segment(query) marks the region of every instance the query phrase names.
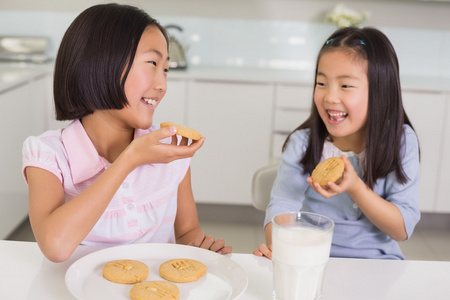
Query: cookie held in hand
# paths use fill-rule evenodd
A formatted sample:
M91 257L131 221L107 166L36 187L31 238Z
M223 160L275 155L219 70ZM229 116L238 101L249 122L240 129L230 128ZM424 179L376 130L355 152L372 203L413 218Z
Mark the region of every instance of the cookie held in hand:
M344 171L344 162L341 158L337 157L331 157L321 162L316 166L311 175L312 181L320 184L321 186L326 187L328 186L328 182L331 181L337 183L339 183L340 180Z
M177 128L177 134L190 139L195 140L199 140L202 136L199 132L195 130L185 126L176 124L171 122L164 122L160 124L160 128L172 126Z

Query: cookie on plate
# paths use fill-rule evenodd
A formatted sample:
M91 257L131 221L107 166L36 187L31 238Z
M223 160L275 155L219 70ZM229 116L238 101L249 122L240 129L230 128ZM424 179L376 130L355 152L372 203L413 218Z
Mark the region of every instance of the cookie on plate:
M123 259L121 260L117 260L106 263L103 268L103 277L113 282L118 283L136 283L142 281L146 279L149 273L149 269L147 265L139 261L133 260Z
M204 264L199 261L191 259L172 259L161 264L159 269L159 273L161 277L167 280L174 282L182 283L195 281L202 277L206 272L207 268Z
M177 134L193 140L199 140L202 136L199 132L195 130L185 126L176 124L171 122L164 122L160 124L160 128L172 126L177 128Z
M331 157L319 163L312 172L311 177L313 182L318 182L322 186L326 187L329 181L333 182L338 183L343 173L344 169L344 162L341 158L337 157Z
M179 298L180 294L179 288L174 284L170 282L164 281L145 281L136 284L131 288L130 293L131 300L174 300Z

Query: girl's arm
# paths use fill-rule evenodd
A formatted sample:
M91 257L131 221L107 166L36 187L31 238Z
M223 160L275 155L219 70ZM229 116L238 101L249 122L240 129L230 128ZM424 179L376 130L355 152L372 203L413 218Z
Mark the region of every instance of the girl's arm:
M202 146L204 139L189 146L179 146L158 143L161 139L175 135L174 131L167 127L145 135L134 140L110 166L89 187L76 197L65 203L63 186L57 177L49 171L34 167L27 167L25 171L29 188L29 213L30 221L36 240L44 255L51 261L60 262L67 260L76 248L92 229L103 213L123 181L131 171L141 164L159 162L168 162L179 158L190 157Z
M402 241L408 238L402 214L396 205L383 199L372 190L358 177L358 181L354 184L353 188L347 191L347 192L367 218L378 228L396 241Z
M358 177L350 161L343 154L342 158L345 164L345 169L343 179L339 185L329 181L329 188L327 189L322 188L317 182L313 184L311 178L307 179L310 186L320 194L327 198L346 191L363 213L374 225L393 239L397 241L402 241L408 238L404 222L403 217L397 206L379 196L364 183L361 178Z
M29 213L30 221L36 240L44 255L51 261L60 262L67 260L76 248L92 229L103 213L122 182L131 171L131 167L119 157L94 183L78 196L65 203L63 186L57 177L49 171L34 167L27 167L25 171L29 188Z
M225 243L223 239L214 240L213 236L205 236L201 229L199 224L196 206L193 195L191 186L191 182L190 167L178 188L177 213L175 223L175 232L177 243L181 244L185 244L211 250L223 254L231 253L232 249L231 246L225 246Z

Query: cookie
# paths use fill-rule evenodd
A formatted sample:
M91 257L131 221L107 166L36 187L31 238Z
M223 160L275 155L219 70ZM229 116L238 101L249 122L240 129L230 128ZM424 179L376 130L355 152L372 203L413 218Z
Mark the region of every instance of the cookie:
M124 260L117 260L106 263L103 268L103 277L113 282L118 283L136 283L142 281L146 279L149 273L149 269L147 265L141 262L134 260L122 259Z
M313 182L318 182L320 185L325 187L328 186L328 182L331 181L337 183L340 179L343 173L344 169L344 162L341 158L337 157L331 157L319 163L312 172L311 177Z
M195 281L202 277L206 272L207 268L204 264L199 261L191 259L172 259L161 264L159 269L159 273L161 277L167 280L180 283L189 282Z
M164 281L145 281L136 284L131 288L130 293L131 300L174 300L179 298L180 294L179 288L174 284L170 282Z
M195 130L185 126L180 125L170 122L164 122L160 124L161 129L162 128L165 127L172 126L177 128L177 134L190 139L195 140L199 140L202 136L199 132Z

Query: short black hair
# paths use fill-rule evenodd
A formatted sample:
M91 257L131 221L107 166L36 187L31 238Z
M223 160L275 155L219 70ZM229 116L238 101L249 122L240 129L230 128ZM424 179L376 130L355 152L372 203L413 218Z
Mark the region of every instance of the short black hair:
M156 26L163 34L168 44L168 36L164 27L160 25L158 21L151 17L144 11L134 6L117 4L103 4L90 7L77 16L67 30L63 38L55 61L54 82L53 86L56 118L58 120L70 120L79 119L92 113L96 110L121 109L128 105L124 90L124 85L133 62L137 47L143 32L149 26Z

